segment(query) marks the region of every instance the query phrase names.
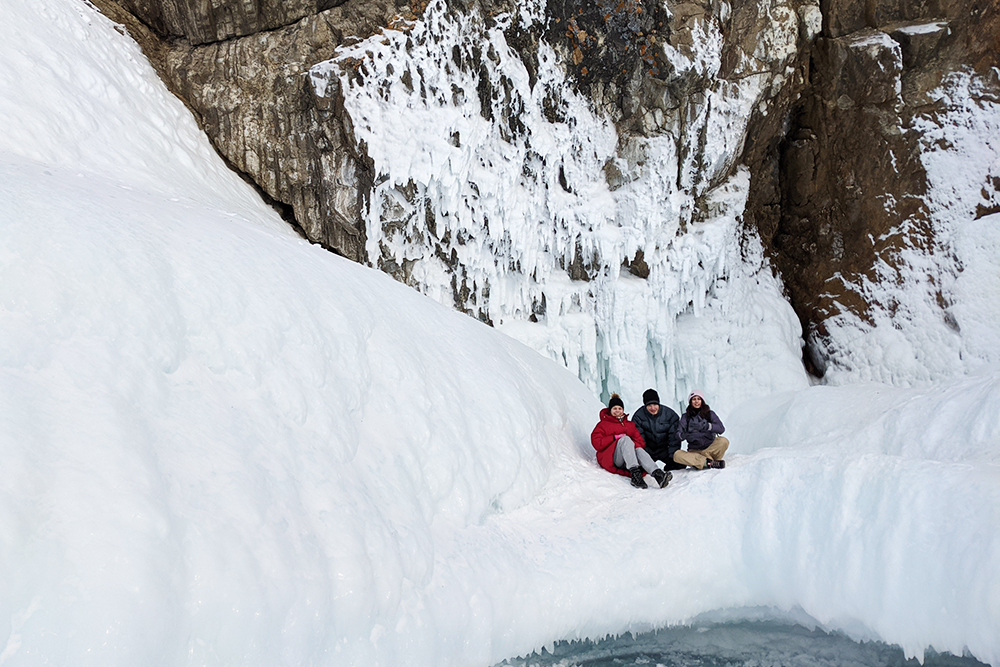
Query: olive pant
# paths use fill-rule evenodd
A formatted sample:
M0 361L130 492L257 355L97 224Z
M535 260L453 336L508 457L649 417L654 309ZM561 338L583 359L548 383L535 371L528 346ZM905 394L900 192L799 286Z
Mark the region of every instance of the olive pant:
M695 467L700 470L704 468L708 460L722 460L730 444L728 439L722 436L717 435L711 444L703 450L697 450L691 451L679 450L673 454L673 458L675 462L682 465Z

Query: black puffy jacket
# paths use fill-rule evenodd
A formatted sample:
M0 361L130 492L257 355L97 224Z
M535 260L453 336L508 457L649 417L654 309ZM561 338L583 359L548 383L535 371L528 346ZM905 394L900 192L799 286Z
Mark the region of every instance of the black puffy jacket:
M682 447L678 431L679 421L678 415L670 408L661 404L657 415L650 415L645 406L637 410L632 416L632 420L641 433L646 444L646 450L654 460L661 460L669 465L673 463L673 454Z

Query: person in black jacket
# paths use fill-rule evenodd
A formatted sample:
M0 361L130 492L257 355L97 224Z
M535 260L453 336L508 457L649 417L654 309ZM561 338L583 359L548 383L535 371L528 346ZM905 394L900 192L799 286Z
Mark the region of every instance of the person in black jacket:
M670 407L660 405L658 393L652 388L644 391L643 398L644 406L636 411L632 416L632 420L639 430L646 444L646 450L654 460L659 460L664 462L666 470L682 469L686 466L674 462L673 454L681 448L681 442L678 431L679 425L679 417Z

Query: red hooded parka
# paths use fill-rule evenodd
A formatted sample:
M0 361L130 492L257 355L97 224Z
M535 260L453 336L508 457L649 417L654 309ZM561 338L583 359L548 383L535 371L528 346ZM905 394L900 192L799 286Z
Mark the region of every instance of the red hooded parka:
M617 441L616 435L626 435L631 438L637 448L645 448L645 443L639 431L633 422L628 419L628 415L624 414L621 419L612 416L608 408L603 408L600 413L600 420L593 430L591 436L592 445L597 453L597 460L600 466L610 472L628 476L629 472L623 468L619 468L614 465L614 454Z

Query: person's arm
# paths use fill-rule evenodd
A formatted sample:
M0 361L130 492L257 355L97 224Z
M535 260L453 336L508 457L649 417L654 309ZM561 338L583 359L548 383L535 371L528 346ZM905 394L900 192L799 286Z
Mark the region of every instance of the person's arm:
M672 456L674 452L678 451L681 447L681 439L679 435L679 419L676 413L668 408L665 408L667 411L666 417L668 422L667 438L668 444L668 453Z
M601 452L613 443L615 438L602 427L603 425L600 421L592 431L591 438L592 445L597 452Z
M630 436L637 448L645 448L645 442L642 435L633 421L627 421L626 434Z
M688 422L688 416L686 413L679 418L678 429L678 440L681 441L688 440L690 435L687 430Z
M651 432L650 424L647 422L649 415L645 412L644 408L641 408L632 415L631 421L645 441Z
M710 411L711 427L711 432L717 435L720 435L725 432L725 428L721 420L714 411Z

